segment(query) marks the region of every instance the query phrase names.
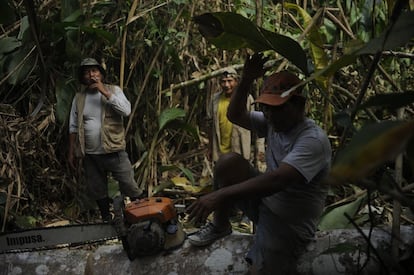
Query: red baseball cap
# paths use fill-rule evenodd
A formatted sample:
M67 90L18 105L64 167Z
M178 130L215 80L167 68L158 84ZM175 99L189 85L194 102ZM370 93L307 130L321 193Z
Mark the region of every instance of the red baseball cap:
M275 106L281 105L285 103L288 99L294 95L305 97L302 94L302 87L299 87L289 93L283 93L301 82L299 78L295 75L287 71L282 71L273 74L266 78L263 85L260 96L256 100L255 102Z

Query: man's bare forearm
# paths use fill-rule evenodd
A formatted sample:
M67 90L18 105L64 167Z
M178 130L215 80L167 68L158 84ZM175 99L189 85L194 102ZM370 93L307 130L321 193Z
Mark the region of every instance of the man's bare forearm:
M251 129L249 115L246 105L249 94L250 89L253 82L253 79L242 77L238 87L233 94L228 108L227 115L228 119L233 123L243 127L247 129Z

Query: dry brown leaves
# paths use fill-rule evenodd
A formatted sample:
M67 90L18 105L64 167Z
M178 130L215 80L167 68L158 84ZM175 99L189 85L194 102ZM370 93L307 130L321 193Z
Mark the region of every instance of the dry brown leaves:
M47 209L49 203L64 200L68 194L67 190L73 188L75 180L67 175L65 166L61 164L62 153L56 141L61 135L55 122L54 111L52 107L44 109L35 116L25 118L18 115L11 105L0 104L0 144L1 148L0 155L0 203L1 231L5 231L7 224L22 215L28 214L40 217L42 216L42 209Z

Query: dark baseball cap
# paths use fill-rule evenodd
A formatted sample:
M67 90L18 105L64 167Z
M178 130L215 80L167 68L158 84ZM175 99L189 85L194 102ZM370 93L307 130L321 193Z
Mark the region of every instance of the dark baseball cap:
M302 87L299 87L288 93L284 93L288 90L301 82L299 78L294 74L290 72L286 71L282 71L273 74L266 78L262 87L260 95L255 102L269 105L276 106L284 104L287 100L293 96L299 96L304 97L302 94Z

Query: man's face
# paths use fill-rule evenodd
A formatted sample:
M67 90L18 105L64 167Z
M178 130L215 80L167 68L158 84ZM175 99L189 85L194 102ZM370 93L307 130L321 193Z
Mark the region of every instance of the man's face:
M220 85L222 89L225 93L227 95L231 95L234 90L236 87L238 83L236 79L232 77L222 77L220 80Z
M288 131L297 125L303 118L303 114L300 109L296 106L289 100L281 105L277 106L273 106L265 104L261 104L260 107L266 118L273 127L276 132L284 132Z
M82 83L88 86L94 83L103 81L103 76L97 66L87 66L83 68L83 72L82 77L83 81Z

